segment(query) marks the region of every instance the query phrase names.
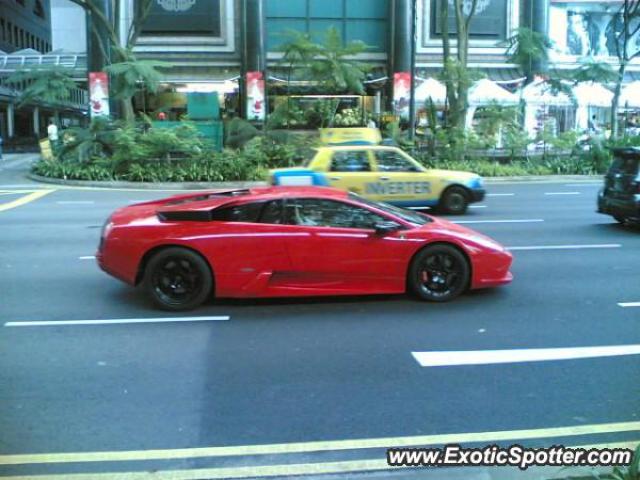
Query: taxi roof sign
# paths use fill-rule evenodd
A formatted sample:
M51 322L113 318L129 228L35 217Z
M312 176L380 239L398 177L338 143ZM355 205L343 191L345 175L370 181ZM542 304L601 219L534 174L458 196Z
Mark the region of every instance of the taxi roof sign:
M360 145L378 145L382 142L382 137L379 130L376 128L326 128L324 129L320 129L320 139L323 144L337 146Z

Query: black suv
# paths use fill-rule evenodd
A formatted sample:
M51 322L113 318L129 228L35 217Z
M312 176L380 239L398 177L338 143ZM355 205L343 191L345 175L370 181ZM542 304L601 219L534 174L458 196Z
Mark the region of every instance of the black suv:
M629 221L640 222L640 147L613 148L614 159L605 177L605 184L598 196L598 212L611 215L619 222L623 223Z

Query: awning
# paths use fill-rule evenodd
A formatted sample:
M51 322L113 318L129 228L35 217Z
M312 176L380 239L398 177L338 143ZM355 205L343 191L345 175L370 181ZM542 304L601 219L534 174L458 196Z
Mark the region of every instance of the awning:
M613 93L602 85L594 82L583 82L576 85L573 89L573 95L577 102L578 106L583 106L600 107L604 108L611 107L613 97Z
M620 108L630 107L635 108L640 108L640 81L635 81L630 83L623 87L620 96L618 104Z
M493 81L488 79L483 79L474 83L469 90L468 95L469 106L484 106L496 103L505 106L517 106L520 102L520 98L516 95L510 92Z
M535 105L563 106L568 107L574 104L567 94L559 91L555 91L550 84L541 79L537 79L524 87L521 92L525 103Z

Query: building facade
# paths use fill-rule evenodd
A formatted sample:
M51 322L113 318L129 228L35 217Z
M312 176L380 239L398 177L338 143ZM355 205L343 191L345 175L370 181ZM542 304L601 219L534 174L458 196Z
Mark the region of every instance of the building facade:
M67 67L74 71L76 77L82 84L86 75L85 59L59 51L52 51L51 5L49 0L1 0L0 6L0 134L8 147L31 144L46 135L47 122L55 118L61 126L77 122L84 117L87 102L86 93L80 88L71 92L70 100L57 104L46 104L38 102L21 105L19 100L22 86L8 85L4 80L16 71L50 65L55 65Z

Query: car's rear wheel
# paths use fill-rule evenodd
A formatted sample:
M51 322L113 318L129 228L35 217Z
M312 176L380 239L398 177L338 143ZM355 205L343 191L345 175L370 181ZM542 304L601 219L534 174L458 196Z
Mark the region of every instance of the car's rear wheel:
M624 216L618 215L614 215L613 218L618 222L622 224L624 224L627 222L627 218Z
M458 249L450 245L438 244L424 248L415 256L410 266L408 282L411 291L423 300L438 302L444 302L452 300L465 291L469 283L471 270L466 258Z
M445 213L456 215L460 215L466 212L469 202L467 191L462 187L454 186L448 188L442 195L439 205L440 209Z
M179 247L169 247L158 252L150 259L145 270L144 283L145 290L155 304L160 308L171 311L180 311L193 309L202 304L212 291L213 281L210 269L206 261L198 254L188 249Z

